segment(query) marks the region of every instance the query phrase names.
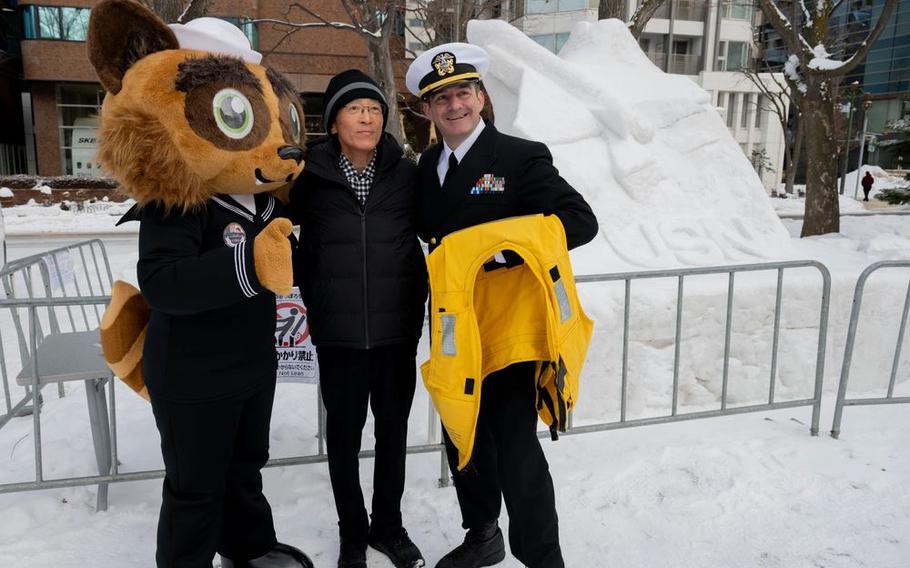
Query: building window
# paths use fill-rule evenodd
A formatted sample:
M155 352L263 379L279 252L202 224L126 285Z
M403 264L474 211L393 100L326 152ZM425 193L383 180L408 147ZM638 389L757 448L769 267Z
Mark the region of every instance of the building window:
M57 87L57 106L59 137L63 170L67 174L90 176L103 176L96 161L98 119L104 94L99 85L80 85L64 84Z
M553 53L558 53L562 48L568 39L570 34L568 33L559 33L555 34L549 34L528 36L533 40Z
M751 0L722 0L722 16L726 19L731 19L751 21L752 15L754 9Z
M748 119L748 115L752 102L752 94L743 94L741 109L741 113L740 128L747 128L749 123Z
M306 137L308 141L317 138L326 134L326 129L323 123L323 119L322 115L324 108L324 97L323 93L302 93L301 98L304 104L304 125L306 129Z
M544 14L549 13L578 11L586 9L589 6L587 0L525 0L525 14Z
M747 67L750 47L746 42L732 42L722 41L719 42L717 58L717 70L722 71L738 71Z
M86 41L90 8L74 7L44 6L27 5L22 8L23 35L25 39L47 39L73 41Z
M762 123L762 116L767 105L766 104L767 100L765 95L761 94L758 97L756 105L755 114L754 126L756 129L761 127Z
M718 91L717 97L717 101L716 106L719 108L725 108L727 101L727 96L726 92L722 91Z
M726 107L727 113L727 118L726 122L728 127L731 128L734 126L735 106L736 96L736 92L728 92L728 102Z
M257 50L259 46L258 39L258 28L255 22L246 17L222 17L220 18L232 24L244 32L251 45L252 49Z

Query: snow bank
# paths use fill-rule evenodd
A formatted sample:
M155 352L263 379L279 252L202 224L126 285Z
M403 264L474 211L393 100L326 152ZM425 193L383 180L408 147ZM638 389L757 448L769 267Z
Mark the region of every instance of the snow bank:
M71 209L63 210L58 203L48 206L38 204L31 199L28 204L4 208L7 230L9 236L27 236L39 234L77 234L81 233L102 234L134 234L138 232L138 223L127 223L116 227L116 222L135 203L132 199L121 203L106 201L99 201L84 204L82 210Z
M861 180L867 171L871 173L874 179L874 183L870 195L871 200L881 189L909 187L910 183L905 178L891 174L878 166L874 166L866 164L859 171L855 170L849 172L845 178L845 195L852 197L855 189L857 199L863 199L863 194Z
M563 176L586 197L600 220L602 236L573 254L578 273L602 272L624 268L712 265L785 257L789 246L788 235L770 206L758 176L725 127L708 94L686 77L663 73L648 60L626 28L618 19L578 23L558 56L553 54L504 21L470 21L467 38L490 52L491 68L484 80L494 104L499 130L547 143Z

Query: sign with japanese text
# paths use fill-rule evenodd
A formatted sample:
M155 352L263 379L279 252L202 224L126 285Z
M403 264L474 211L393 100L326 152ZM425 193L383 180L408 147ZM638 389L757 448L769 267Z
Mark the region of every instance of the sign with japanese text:
M306 308L303 303L298 289L295 287L289 296L277 296L276 301L277 319L275 336L278 362L278 371L277 378L279 382L295 382L313 384L319 383L318 363L315 350L310 337Z

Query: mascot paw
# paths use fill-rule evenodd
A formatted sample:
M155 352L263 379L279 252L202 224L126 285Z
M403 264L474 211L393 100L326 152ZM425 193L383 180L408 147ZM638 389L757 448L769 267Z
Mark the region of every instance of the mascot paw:
M110 369L127 385L145 399L149 399L142 372L142 359L143 347L150 310L139 290L126 282L117 280L113 284L110 303L103 316L100 327L100 336L104 357Z
M293 285L292 256L291 246L288 237L292 231L292 224L287 218L277 218L272 221L255 237L253 247L254 264L256 275L263 287L279 295L286 295L290 293Z

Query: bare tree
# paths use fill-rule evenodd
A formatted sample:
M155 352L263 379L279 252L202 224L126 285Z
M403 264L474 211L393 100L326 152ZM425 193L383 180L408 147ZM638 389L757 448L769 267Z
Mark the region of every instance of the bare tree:
M647 23L665 2L665 0L644 0L631 17L629 21L629 29L635 40L639 39Z
M349 21L333 21L325 18L321 14L299 2L291 3L285 13L285 19L259 19L253 21L274 24L285 31L285 35L272 47L273 51L284 41L303 28L326 27L343 30L347 30L360 36L366 44L368 55L368 72L376 78L386 97L389 117L384 129L400 142L404 142L398 107L398 91L395 79L390 43L391 34L397 18L401 17L398 11L399 2L392 0L339 0ZM297 21L298 18L310 21Z
M154 12L167 23L182 23L203 16L208 12L210 5L210 0L138 0L144 5Z
M766 68L764 72L744 68L741 72L759 91L761 95L756 105L756 112L769 111L776 117L785 136L784 160L787 174L785 182L785 193L793 193L796 171L800 157L804 140L804 122L801 118L799 102L795 99L800 96L800 92L792 82Z
M830 19L841 0L819 0L810 4L800 0L797 5L786 0L758 0L765 17L782 39L790 56L784 72L800 94L795 100L805 126L807 161L806 207L801 237L839 231L839 204L836 184L837 174L835 116L838 111L837 87L844 76L860 64L882 32L898 0L885 0L880 16L874 27L859 42L857 51L845 61L832 61L826 48L835 39L829 26ZM786 16L778 4L786 1L793 8L794 16Z
M598 11L598 19L607 19L612 18L619 19L622 21L626 21L626 0L599 0Z
M625 0L599 0L598 11L598 19L616 18L628 23L629 29L635 39L639 39L647 23L653 16L659 8L665 4L666 0L644 0L635 11L628 20L626 11L627 5Z
M406 9L407 21L414 20L421 22L419 26L406 25L406 29L423 50L449 42L465 41L467 24L472 19L508 18L509 14L503 13L503 0L411 0Z

